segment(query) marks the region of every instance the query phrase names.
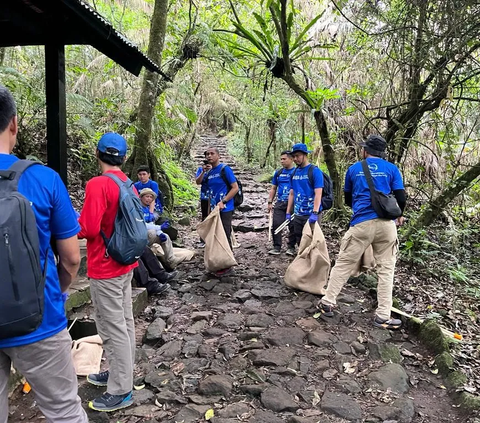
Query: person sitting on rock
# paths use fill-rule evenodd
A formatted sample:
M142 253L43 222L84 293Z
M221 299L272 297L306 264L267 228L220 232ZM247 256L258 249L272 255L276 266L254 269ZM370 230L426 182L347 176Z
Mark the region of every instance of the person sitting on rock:
M303 228L307 221L312 224L318 221L319 214L321 211L321 205L322 193L324 185L323 173L319 168L309 163L308 154L311 153L303 143L297 143L292 148L291 153L294 161L297 166L292 173L292 179L287 208L286 219L291 219L292 210L294 210L295 216L293 222L294 231L296 239L296 243L300 244ZM286 254L294 256L296 249L289 247Z
M232 220L234 208L234 198L239 190L239 187L235 175L230 167L220 162L220 154L218 149L214 147L209 147L205 152L208 162L212 168L207 175L210 206L212 211L218 205L220 211L220 215L222 223L230 248L232 248L231 240L232 226ZM217 276L221 276L230 272L231 268L227 269L223 269L217 272Z
M269 198L267 208L269 214L272 210L272 203L277 193L277 199L273 208L273 222L272 227L273 249L267 253L274 255L281 254L282 238L281 233L275 235L275 231L286 219L286 214L291 184L291 178L295 168L292 155L290 151L285 151L281 153L280 160L282 167L274 172L272 182L272 186L269 193ZM288 244L288 248L293 250L295 249L296 239L293 227L293 221L288 225L289 231Z
M148 295L156 295L161 294L171 288L169 282L174 280L179 273L176 271L168 272L165 270L157 257L149 247L146 247L138 263L139 265L134 271L133 277L138 285L147 289Z
M174 256L172 242L167 234L162 231L170 227L170 223L166 221L159 225L154 224L155 220L154 213L150 212L150 205L155 201L156 197L155 192L149 188L144 188L139 193L144 213L144 218L147 225L148 241L149 247L155 243L160 244L165 255L163 265L173 270L177 263Z
M163 214L164 210L164 202L163 193L159 189L158 183L152 180L150 170L148 166L140 166L137 171L138 182L134 184L138 192L146 188L148 188L154 192L155 196L155 201L150 203L149 206L150 212L154 214L155 218L155 222Z
M334 267L331 272L326 292L320 303L321 313L326 317L330 318L334 316L333 310L336 303L336 299L367 248L371 245L377 267L378 283L378 305L373 323L377 327L388 329L398 329L401 325L401 320L391 317L392 297L394 274L398 244L396 224L400 226L404 220L403 215L395 220L380 218L372 205L370 189L362 167L362 161L351 165L346 174L344 192L346 205L351 207L353 211L350 227L342 239L339 256ZM375 189L387 195L393 192L402 214L406 204L405 190L399 169L393 164L384 159L387 143L380 135L370 135L365 142L359 145L363 147L362 155L367 164L374 182Z

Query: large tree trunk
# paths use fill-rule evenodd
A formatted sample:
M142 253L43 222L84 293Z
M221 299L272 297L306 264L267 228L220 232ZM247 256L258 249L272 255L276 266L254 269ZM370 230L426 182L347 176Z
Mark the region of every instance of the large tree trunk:
M431 200L423 211L410 227L407 232L406 237L408 237L415 232L432 224L435 220L448 205L480 175L480 161L460 176L447 186L443 190L437 197Z

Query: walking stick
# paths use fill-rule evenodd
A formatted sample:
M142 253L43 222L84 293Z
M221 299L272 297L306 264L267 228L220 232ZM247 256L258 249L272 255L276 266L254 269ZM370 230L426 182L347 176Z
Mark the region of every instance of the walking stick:
M282 231L285 227L287 227L290 222L294 219L295 215L296 214L292 214L290 219L286 220L275 230L274 234L276 235Z
M270 211L269 216L268 234L268 241L270 242L272 238L272 226L273 224L272 211Z

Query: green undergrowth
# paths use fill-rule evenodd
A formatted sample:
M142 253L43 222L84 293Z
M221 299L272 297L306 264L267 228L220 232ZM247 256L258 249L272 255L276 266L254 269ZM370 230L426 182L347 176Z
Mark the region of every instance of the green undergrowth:
M191 180L186 173L178 164L173 161L163 161L162 166L169 177L173 187L175 202L175 206L195 206L199 197L198 190L192 184Z

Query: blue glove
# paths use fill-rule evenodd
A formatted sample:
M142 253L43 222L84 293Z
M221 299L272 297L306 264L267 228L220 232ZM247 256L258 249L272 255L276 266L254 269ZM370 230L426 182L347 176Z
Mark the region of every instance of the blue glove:
M290 220L291 218L291 214L290 213L286 213L286 220Z
M316 223L318 220L318 214L312 213L309 218L309 223L312 224Z
M167 241L168 240L168 236L164 233L162 233L159 235L159 239L161 243L163 243Z
M161 226L161 230L164 230L169 228L170 226L170 225L169 221L166 221L162 223Z

